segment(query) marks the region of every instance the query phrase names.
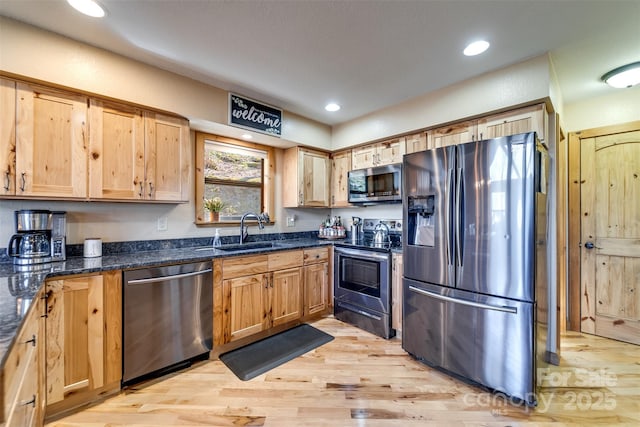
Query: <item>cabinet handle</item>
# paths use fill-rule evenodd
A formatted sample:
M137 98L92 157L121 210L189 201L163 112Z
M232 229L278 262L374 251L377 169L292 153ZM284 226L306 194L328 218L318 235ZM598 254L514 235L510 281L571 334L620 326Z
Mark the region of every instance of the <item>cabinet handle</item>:
M7 191L9 191L10 187L10 173L8 169L5 173L5 184L4 189Z
M51 291L48 291L40 298L44 300L44 314L43 314L39 317L44 318L48 318L48 299L50 295Z
M22 406L26 406L31 405L34 409L36 405L36 396L34 395L32 395L32 399L28 401L21 404Z
M32 346L35 347L36 345L36 336L34 335L32 335L32 339L28 340L24 342L25 344L32 343Z
M141 181L139 184L140 188L139 195L140 198L143 198L143 193L144 189L143 184Z
M21 173L21 185L20 189L23 193L25 191L26 181L26 177L25 179L26 173L22 172L24 173Z
M263 278L263 282L265 290L266 289L268 289L269 285L268 280L268 276L265 275Z
M153 192L153 186L152 182L149 182L149 195L148 193L149 198L152 198Z
M299 197L299 203L300 205L304 205L304 197L302 192L300 192Z

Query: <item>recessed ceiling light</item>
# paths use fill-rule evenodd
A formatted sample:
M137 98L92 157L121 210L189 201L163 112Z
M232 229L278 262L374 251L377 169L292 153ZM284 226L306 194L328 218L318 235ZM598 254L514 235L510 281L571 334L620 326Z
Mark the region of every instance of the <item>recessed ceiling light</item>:
M617 68L603 75L600 79L615 88L625 88L640 84L640 62L628 64Z
M325 110L330 112L334 112L340 110L341 106L335 103L330 103L325 106Z
M248 139L246 140L252 139L252 135L248 134L244 133L246 134L242 134L241 137L244 139Z
M105 13L104 9L94 0L67 0L68 3L74 8L80 12L88 16L100 18L100 17L104 17Z
M474 56L482 53L486 51L490 46L489 42L482 40L476 41L471 43L465 48L463 52L465 56Z

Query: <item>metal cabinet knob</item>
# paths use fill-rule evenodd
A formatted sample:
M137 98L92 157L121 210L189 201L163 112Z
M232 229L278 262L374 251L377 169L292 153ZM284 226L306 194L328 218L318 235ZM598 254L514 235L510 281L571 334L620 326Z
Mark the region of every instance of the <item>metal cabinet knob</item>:
M585 244L585 248L588 249L593 249L595 246L593 242L586 242Z

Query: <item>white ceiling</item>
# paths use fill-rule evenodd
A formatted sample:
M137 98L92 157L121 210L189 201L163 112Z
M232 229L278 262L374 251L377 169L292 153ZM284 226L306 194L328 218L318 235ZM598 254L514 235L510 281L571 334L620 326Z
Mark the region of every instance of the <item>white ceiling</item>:
M550 51L565 103L615 91L599 81L601 75L615 67L640 60L640 0L440 0L333 0L214 0L99 0L108 12L104 19L88 18L71 9L64 0L0 0L0 14L238 93L330 125L337 124L492 70ZM482 56L464 57L461 53L466 44L480 37L491 42L491 49ZM335 114L324 111L324 105L330 101L341 103L343 109Z

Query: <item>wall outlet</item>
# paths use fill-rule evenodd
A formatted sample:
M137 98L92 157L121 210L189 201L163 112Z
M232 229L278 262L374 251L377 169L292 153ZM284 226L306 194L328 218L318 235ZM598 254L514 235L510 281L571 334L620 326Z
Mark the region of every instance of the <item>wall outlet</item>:
M168 229L168 219L166 216L162 216L157 219L157 231L167 231Z
M287 223L287 227L295 227L295 217L291 216L286 218Z

